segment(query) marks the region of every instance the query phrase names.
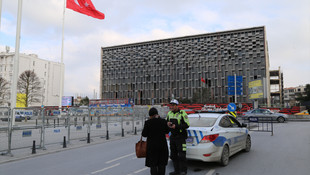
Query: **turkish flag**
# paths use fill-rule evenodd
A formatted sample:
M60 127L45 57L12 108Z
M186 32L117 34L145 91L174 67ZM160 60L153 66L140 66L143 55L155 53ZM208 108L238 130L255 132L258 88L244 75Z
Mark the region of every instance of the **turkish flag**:
M207 83L206 82L202 77L201 80L203 83Z
M105 15L96 9L92 3L91 0L67 0L66 7L80 13L93 17L99 19L104 19L105 17Z

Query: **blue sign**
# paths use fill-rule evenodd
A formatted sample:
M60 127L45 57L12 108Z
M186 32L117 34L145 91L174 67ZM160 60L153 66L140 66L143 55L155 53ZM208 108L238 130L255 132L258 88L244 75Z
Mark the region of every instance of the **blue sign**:
M76 126L76 130L82 130L82 126Z
M235 76L228 76L228 95L242 95L243 93L242 80L243 82L242 76L236 76L236 83L235 80ZM236 91L235 93L235 89L236 87Z
M97 124L96 127L96 129L98 129L102 127L101 124Z
M248 118L250 122L258 122L258 117L250 117Z
M31 137L32 133L32 131L30 130L25 130L24 132L23 130L22 137Z
M236 111L236 107L237 108L235 104L234 103L230 103L229 105L228 103L227 109L231 112L232 112Z
M60 133L60 129L54 129L54 133Z

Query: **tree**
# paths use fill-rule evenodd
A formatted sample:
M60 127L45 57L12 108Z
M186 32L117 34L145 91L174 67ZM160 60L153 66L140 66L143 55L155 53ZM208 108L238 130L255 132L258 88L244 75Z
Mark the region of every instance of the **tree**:
M21 103L25 103L24 107L25 106L27 107L31 104L41 102L42 98L42 89L43 89L39 78L34 71L28 70L26 70L20 75L17 84L17 89L18 93L22 94L26 94L22 96L17 96L17 102Z
M301 102L305 102L310 101L310 84L306 84L305 93L306 91L306 96L301 95L303 94L298 94L298 97L295 99Z
M0 106L2 106L8 103L9 102L8 100L10 95L9 86L9 82L7 80L2 77L0 77Z
M196 90L193 95L192 102L195 103L204 103L202 104L209 103L213 103L214 101L211 96L211 92L210 88L206 87L207 88L197 89Z
M82 106L89 106L89 99L86 95L86 97L81 99L80 104Z

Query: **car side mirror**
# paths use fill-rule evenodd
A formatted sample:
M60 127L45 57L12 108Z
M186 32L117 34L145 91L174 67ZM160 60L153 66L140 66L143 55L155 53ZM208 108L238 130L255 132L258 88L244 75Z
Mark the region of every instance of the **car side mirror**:
M243 123L242 122L241 127L247 127L247 124Z

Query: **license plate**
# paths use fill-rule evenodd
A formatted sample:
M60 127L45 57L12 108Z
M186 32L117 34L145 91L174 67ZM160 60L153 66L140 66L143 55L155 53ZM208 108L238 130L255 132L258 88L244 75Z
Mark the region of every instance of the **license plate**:
M191 137L189 137L186 139L186 143L193 143L193 138Z

